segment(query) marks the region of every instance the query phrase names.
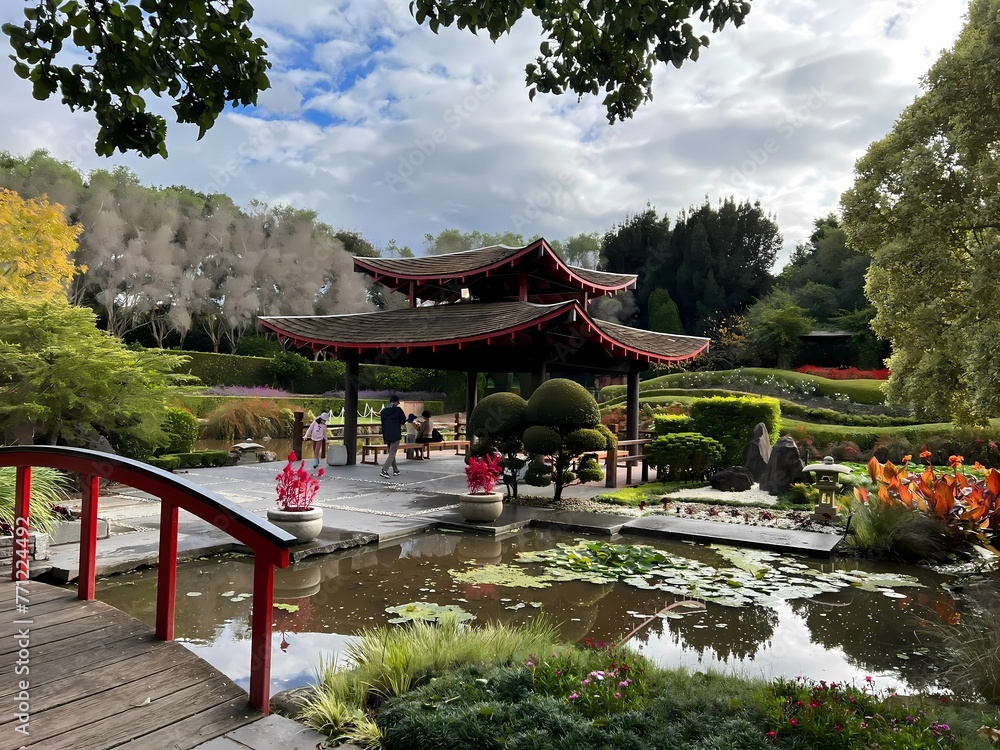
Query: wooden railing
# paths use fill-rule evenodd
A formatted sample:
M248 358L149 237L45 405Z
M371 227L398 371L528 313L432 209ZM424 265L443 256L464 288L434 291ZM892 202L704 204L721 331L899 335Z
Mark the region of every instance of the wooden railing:
M130 459L90 450L52 446L15 446L0 448L0 466L15 467L15 547L13 580L27 580L27 547L30 530L31 467L47 467L81 474L82 504L78 599L94 600L96 576L97 522L100 481L109 479L141 490L160 498L160 525L155 634L162 640L173 640L178 546L178 510L184 509L233 537L252 551L254 556L254 574L251 636L250 703L265 714L269 713L270 673L274 569L289 566L289 548L296 543L293 536L217 494L161 469ZM19 557L18 551L23 539L23 555Z
M605 470L606 488L615 488L618 484L618 467L624 465L626 469L626 484L631 484L633 465L639 464L641 468L641 482L648 482L648 465L644 450L645 445L652 441L647 438L635 440L618 440L616 445L606 452Z

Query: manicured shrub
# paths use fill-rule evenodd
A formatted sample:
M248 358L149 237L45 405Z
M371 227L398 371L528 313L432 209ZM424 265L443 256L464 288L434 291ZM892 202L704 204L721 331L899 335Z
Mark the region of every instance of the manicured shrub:
M570 380L557 378L547 381L537 388L528 401L526 420L529 425L544 425L565 433L581 427L595 427L601 420L599 408L590 393L580 384Z
M173 455L166 455L164 456L152 457L146 462L151 465L164 470L171 471L181 467L181 460L179 456Z
M193 449L199 433L199 427L196 417L186 409L175 407L165 407L166 414L162 429L166 433L168 441L162 452L167 454L189 452Z
M474 436L476 442L475 453L482 456L494 451L498 452L502 455L503 480L510 496L516 500L518 491L518 479L520 471L526 463L519 455L522 449L522 434L525 428L525 417L527 402L517 394L501 392L484 397L477 405L468 419L466 431L471 440Z
M552 483L552 468L540 455L533 458L528 464L524 477L524 481L528 484L533 486L544 487Z
M694 421L690 416L681 414L654 414L652 419L653 431L655 435L659 436L663 435L695 431L693 427Z
M607 443L606 435L595 429L601 422L600 410L591 394L579 383L566 379L552 379L539 386L528 400L525 418L528 425L523 437L524 449L534 456L551 456L554 462L553 473L555 486L553 498L556 503L561 499L562 486L575 478L569 467L582 451L602 450Z
M604 478L604 472L595 454L587 454L582 456L576 468L576 474L581 483L599 481Z
M764 423L773 443L779 438L780 422L780 408L776 399L763 397L724 398L695 399L691 406L692 431L713 438L722 444L724 452L722 459L723 463L730 466L742 464L744 449L758 423Z
M294 352L280 351L272 357L266 369L266 374L282 387L294 390L296 385L312 375L312 367L309 359Z
M677 433L657 437L645 447L649 465L660 468L661 475L666 468L666 477L669 481L704 479L712 469L720 465L724 456L723 446L716 440L699 433Z
M228 459L228 451L223 451L214 450L212 451L200 451L165 455L158 458L163 459L177 459L178 465L170 468L205 468L221 466L225 465Z
M184 356L190 358L188 362L178 367L177 372L190 374L198 378L206 386L226 385L251 387L270 384L272 379L267 370L271 360L261 357L245 357L205 352L183 351Z

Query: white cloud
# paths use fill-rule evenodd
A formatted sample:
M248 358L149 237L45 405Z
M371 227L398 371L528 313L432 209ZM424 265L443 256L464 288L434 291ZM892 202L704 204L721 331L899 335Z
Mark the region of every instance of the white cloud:
M419 251L423 235L451 227L497 231L509 229L560 239L583 231L603 231L649 202L672 217L688 206L728 195L758 199L776 215L789 249L809 234L813 219L836 209L840 193L851 184L853 163L916 96L920 77L941 51L952 44L964 20L965 0L840 0L834 5L806 0L757 0L744 27L716 34L701 59L678 70L662 65L654 72L654 98L632 121L608 126L599 99L541 96L529 103L522 73L538 46L539 29L530 18L498 42L449 28L436 35L414 24L403 3L318 2L290 6L285 2L260 0L254 21L272 53L274 89L263 93L257 115L229 113L199 142L194 128L169 124L169 160L146 160L130 155L104 161L90 150L97 127L92 116L31 99L30 88L5 66L0 69L0 148L19 154L41 147L86 169L124 163L150 184L183 184L201 190L214 186L244 205L253 199L314 209L331 225L355 228L378 245L394 239ZM0 21L15 20L17 9L5 5Z

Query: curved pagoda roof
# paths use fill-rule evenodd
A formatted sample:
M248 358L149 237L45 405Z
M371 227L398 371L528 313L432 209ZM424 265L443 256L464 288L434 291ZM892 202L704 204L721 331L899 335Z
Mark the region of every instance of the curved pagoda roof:
M439 302L458 302L462 297L462 289L468 289L471 298L489 302L516 300L544 304L575 300L585 303L588 298L613 294L634 287L636 275L611 273L570 266L557 255L543 238L522 247L517 248L500 245L441 255L409 258L382 258L354 257L355 270L368 274L385 286L419 300Z
M280 316L260 318L261 324L297 345L344 356L356 357L358 361L445 369L503 371L526 369L527 362L544 362L561 367L623 372L638 363L670 363L692 359L707 348L709 339L640 330L591 318L579 302L573 301L545 304L518 301L453 303L366 313L320 316Z

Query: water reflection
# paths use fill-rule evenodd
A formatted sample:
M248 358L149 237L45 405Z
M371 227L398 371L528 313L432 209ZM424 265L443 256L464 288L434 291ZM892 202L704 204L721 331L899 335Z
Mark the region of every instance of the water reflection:
M321 657L342 653L352 634L365 627L385 625L390 617L385 608L416 601L459 605L483 621L524 624L544 614L557 622L562 639L573 642L587 638L614 643L638 629L630 642L661 663L700 669L712 668L764 677L805 675L840 682L875 674L881 688L928 688L936 683L935 671L924 655L936 638L921 623L955 618L957 605L930 574L904 570L921 577L927 588L900 589L907 596L893 599L881 593L850 589L808 600L792 600L765 607L729 608L711 604L672 620L653 616L679 598L663 592L637 589L623 584L559 583L541 590L456 582L448 570L463 571L477 565L514 561L519 551L551 548L576 536L547 530L530 530L503 540L463 534L431 533L379 547L370 546L310 560L287 570L276 571L275 598L293 611L275 609L272 665L273 691L310 683ZM179 565L176 637L240 684L248 685L252 559L230 556ZM104 580L98 584L98 597L152 625L155 617L155 571L142 571ZM658 548L718 566L720 560L708 547L654 541ZM894 570L890 567L870 565L866 570Z

